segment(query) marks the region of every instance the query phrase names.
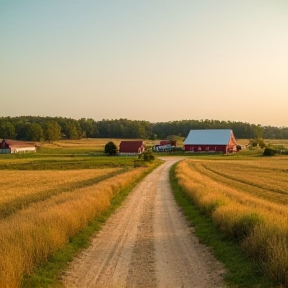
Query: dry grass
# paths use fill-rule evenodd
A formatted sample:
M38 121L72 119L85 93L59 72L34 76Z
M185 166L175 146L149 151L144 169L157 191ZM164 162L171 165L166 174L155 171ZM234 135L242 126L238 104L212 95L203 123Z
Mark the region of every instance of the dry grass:
M43 190L52 189L58 187L61 185L69 183L73 184L81 181L109 174L115 171L120 170L119 168L108 168L106 169L89 169L77 170L59 171L55 170L51 171L28 171L6 170L1 170L0 184L1 190L6 192L0 194L0 203L14 200L18 197L28 196L32 194L39 193L41 194Z
M279 161L275 161L276 158L271 159L261 158L255 160L238 161L236 160L228 162L219 160L215 161L204 160L200 161L194 161L189 164L192 168L216 181L237 189L249 195L253 194L257 197L281 204L288 204L288 168L288 157L281 157Z
M282 145L287 148L288 148L288 143L287 139L265 139L265 143L273 145L280 145L280 146Z
M28 208L15 213L11 216L0 221L0 253L1 257L0 264L0 288L7 288L19 287L23 275L31 273L36 265L45 261L56 251L65 245L69 238L74 236L77 232L86 226L88 222L98 215L110 205L110 200L121 188L125 187L139 177L144 172L145 168L139 168L98 183L92 186L75 190L69 193L63 193L37 203L31 204Z
M113 142L119 147L120 142L123 140L140 140L142 141L144 139L120 139L100 138L82 138L84 139L74 140L63 140L55 141L51 143L45 142L38 142L37 145L38 147L47 148L69 148L83 150L87 150L104 151L104 148L107 143L111 141ZM148 145L152 145L156 144L160 141L158 140L153 141L151 140L144 140L145 144Z
M288 208L282 203L288 203L288 195L287 172L283 171L283 163L288 164L288 158L283 157L277 165L276 157L263 160L263 158L255 159L252 164L250 161L228 161L190 160L183 161L176 167L176 174L179 183L202 211L210 215L217 226L230 237L237 239L247 254L256 259L265 267L267 274L288 288ZM282 198L280 202L278 198Z

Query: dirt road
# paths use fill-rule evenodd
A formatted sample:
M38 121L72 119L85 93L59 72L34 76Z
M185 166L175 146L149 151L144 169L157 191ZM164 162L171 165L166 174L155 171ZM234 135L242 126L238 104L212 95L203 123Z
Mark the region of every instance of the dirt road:
M103 228L95 237L91 246L80 254L71 264L69 270L64 273L63 282L66 288L81 287L93 287L98 288L115 287L151 287L170 288L183 287L208 288L223 287L221 276L223 269L222 265L213 258L206 247L198 243L198 239L193 234L192 228L188 226L174 200L169 182L169 168L180 158L167 158L166 162L155 170L142 181L130 194L119 209L112 215Z

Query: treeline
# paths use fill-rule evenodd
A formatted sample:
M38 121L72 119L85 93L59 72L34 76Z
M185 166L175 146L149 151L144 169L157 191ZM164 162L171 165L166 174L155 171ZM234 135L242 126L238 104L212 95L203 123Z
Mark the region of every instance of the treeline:
M164 122L152 123L145 121L122 119L96 121L90 118L82 118L78 120L69 118L57 117L23 116L17 117L0 117L0 138L33 141L53 141L62 139L98 138L147 139L165 139L172 136L186 137L191 129L232 129L236 139L253 139L257 138L272 139L288 139L288 127L280 127L264 126L240 122L212 120L187 120Z

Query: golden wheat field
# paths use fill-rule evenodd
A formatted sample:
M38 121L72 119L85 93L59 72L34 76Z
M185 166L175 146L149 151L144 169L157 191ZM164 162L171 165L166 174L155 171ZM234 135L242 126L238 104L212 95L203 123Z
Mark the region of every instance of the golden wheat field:
M231 237L239 241L244 251L262 264L270 277L282 283L288 288L288 211L287 207L288 201L288 156L278 156L273 158L259 157L241 160L205 159L188 159L179 163L176 169L176 175L179 183L199 209L211 216L214 223L218 228Z
M156 166L150 165L144 167L134 168L133 157L112 157L90 155L90 151L103 151L105 144L112 139L92 140L85 139L74 141L61 141L53 143L40 143L43 151L39 150L36 154L10 155L1 155L0 160L0 270L0 288L20 288L24 276L32 273L37 266L44 263L57 251L61 248L90 222L108 208L113 197L124 189L129 189L145 174Z
M110 204L111 198L121 189L125 188L142 175L147 168L137 168L111 177L107 179L85 187L79 188L54 195L44 200L31 203L26 207L20 208L10 215L0 220L0 287L7 288L19 287L22 281L23 275L32 273L35 266L46 261L52 254L65 245L69 238L74 236L77 232L86 226L88 222L105 210ZM42 189L45 185L45 181L52 184L55 188L56 183L64 183L61 179L64 175L71 177L78 172L78 179L90 177L92 174L97 175L97 171L89 171L88 176L84 173L88 171L62 171L57 179L57 175L47 171L46 180L42 180ZM11 191L17 191L17 186L21 191L21 180L14 185L6 183L6 188ZM37 171L34 176L28 174L27 181L34 179L34 186L37 182L36 178L40 179L43 174ZM12 177L14 171L4 171L8 177ZM31 184L30 188L36 193L37 189ZM106 170L98 172L101 174L110 172ZM25 198L31 196L26 192ZM50 173L51 179L48 178ZM13 192L9 193L13 196Z
M41 171L27 171L9 170L5 170L1 171L0 186L2 191L6 192L0 194L0 204L4 202L13 201L20 197L28 197L33 194L38 193L43 194L43 192L49 190L58 188L61 186L69 184L70 189L72 189L73 185L81 181L87 180L93 178L109 174L116 171L120 171L120 168L108 168L104 169L94 169L72 170L65 171L61 170L59 171L55 170Z

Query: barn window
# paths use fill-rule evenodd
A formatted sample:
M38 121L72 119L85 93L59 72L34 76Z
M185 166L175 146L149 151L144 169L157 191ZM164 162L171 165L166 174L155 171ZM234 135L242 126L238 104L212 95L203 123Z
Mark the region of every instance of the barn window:
M199 152L201 149L201 147L198 147Z
M209 151L209 147L206 147L206 151Z

